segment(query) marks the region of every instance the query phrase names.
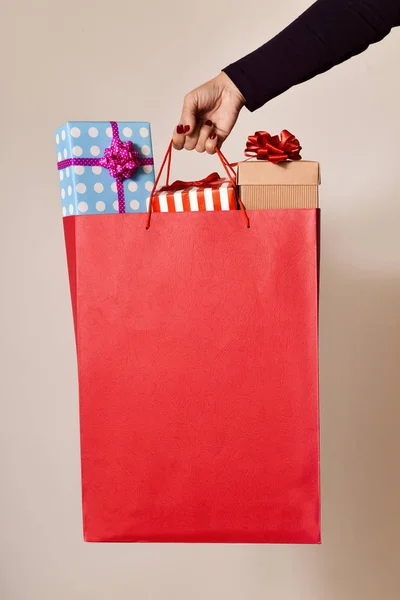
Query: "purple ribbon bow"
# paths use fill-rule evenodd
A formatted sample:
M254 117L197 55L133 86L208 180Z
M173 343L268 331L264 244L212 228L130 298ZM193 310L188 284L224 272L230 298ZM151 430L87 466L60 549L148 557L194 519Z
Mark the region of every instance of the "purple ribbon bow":
M63 160L58 163L58 171L71 166L100 166L108 169L111 176L116 180L118 200L119 213L126 213L123 181L132 177L135 172L140 166L153 165L153 159L141 157L131 141L123 142L119 136L118 124L115 122L110 122L112 130L112 140L110 146L106 149L102 158L72 158Z

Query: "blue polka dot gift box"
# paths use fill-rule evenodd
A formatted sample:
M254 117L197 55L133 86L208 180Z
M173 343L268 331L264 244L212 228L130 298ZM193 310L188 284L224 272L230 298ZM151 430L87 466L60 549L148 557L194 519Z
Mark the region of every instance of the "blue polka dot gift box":
M146 212L150 195L154 184L154 171L150 124L146 122L112 122L69 122L56 131L57 162L59 174L63 216Z

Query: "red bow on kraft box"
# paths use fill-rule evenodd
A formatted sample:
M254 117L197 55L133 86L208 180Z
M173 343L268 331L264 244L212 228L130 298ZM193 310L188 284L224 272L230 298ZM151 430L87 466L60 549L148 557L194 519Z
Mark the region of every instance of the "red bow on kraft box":
M279 135L272 135L265 131L257 131L252 135L248 137L244 153L247 159L238 164L237 183L240 190L241 199L248 210L294 209L317 209L319 205L320 168L318 162L306 160L302 160L300 153L302 149L299 140L285 128Z
M280 162L284 162L289 160L296 161L301 160L300 150L302 149L296 137L287 130L283 130L280 135L271 135L265 131L258 131L253 135L248 137L246 145L245 155L249 157L267 161L276 164Z

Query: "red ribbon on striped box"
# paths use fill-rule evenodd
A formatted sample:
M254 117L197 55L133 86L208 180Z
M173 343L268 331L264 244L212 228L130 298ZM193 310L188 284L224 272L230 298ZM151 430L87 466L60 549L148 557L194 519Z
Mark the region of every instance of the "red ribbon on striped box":
M203 180L186 182L179 180L154 192L152 203L152 210L155 212L175 212L237 210L236 190L228 178L221 178L217 173L213 173Z

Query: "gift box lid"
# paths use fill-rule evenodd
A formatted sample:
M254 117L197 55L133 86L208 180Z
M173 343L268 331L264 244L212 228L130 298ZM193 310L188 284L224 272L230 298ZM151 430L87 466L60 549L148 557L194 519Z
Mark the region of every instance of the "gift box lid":
M259 160L257 161L246 161L238 163L238 184L242 186L245 185L302 185L319 185L321 181L320 176L320 167L318 162L312 161L291 161L274 164L272 162Z

